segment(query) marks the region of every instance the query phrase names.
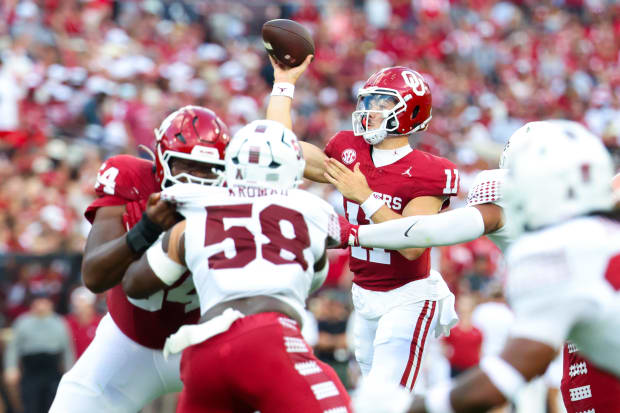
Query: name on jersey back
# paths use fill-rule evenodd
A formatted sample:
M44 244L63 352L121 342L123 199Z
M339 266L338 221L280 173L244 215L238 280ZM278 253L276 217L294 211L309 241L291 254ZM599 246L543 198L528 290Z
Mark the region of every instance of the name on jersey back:
M272 196L276 195L287 196L289 195L289 189L267 187L246 185L236 185L233 187L228 188L228 195L230 196L245 197L250 198Z

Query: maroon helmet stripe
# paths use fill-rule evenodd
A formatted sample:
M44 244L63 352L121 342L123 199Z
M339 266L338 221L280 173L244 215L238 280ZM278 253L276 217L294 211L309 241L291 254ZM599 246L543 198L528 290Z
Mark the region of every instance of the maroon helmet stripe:
M249 158L248 162L251 163L259 163L260 152L260 148L258 147L252 146L254 147L250 147L249 154Z

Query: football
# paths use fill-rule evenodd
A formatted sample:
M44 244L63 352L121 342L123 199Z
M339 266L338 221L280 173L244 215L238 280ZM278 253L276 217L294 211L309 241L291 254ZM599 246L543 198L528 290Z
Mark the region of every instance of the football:
M262 36L264 45L268 53L274 58L286 66L293 67L300 65L309 54L314 54L315 49L314 42L310 33L304 26L292 20L284 19L276 19L265 22L262 28Z

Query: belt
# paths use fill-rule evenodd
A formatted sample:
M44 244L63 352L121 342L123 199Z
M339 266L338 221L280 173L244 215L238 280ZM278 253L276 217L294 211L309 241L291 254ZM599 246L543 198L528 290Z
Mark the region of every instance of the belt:
M247 316L248 315L269 312L275 312L280 313L294 320L301 326L301 321L300 316L296 310L290 305L280 299L270 296L261 295L236 299L223 302L216 305L210 309L200 318L199 323L206 322L223 313L226 309L231 308L240 312Z
M216 335L224 332L228 330L234 321L245 316L255 314L269 312L277 312L293 319L301 325L300 318L297 312L293 307L277 298L266 296L255 296L232 300L220 303L208 310L201 318L198 324L181 326L178 331L167 338L163 350L164 357L167 359L169 355L178 353L190 346L203 342Z

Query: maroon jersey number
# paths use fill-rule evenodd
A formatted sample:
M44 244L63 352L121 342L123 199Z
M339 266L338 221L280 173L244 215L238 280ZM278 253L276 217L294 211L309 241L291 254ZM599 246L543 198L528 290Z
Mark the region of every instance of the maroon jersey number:
M261 232L270 241L265 244L260 244L261 254L264 259L277 265L282 264L298 263L306 271L308 264L303 255L303 250L310 246L310 239L308 227L302 215L297 211L278 205L271 205L260 211L259 218ZM209 268L242 268L257 258L257 243L253 234L244 226L238 225L230 226L227 230L224 224L224 218L251 218L253 203L228 206L206 206L207 215L205 231L205 246L221 243L230 237L233 241L236 255L228 258L223 251L208 257Z
M605 277L610 284L616 291L620 290L620 254L614 256L610 259L606 270Z
M225 229L224 222L224 218L249 218L252 214L252 204L242 204L223 207L221 206L212 206L206 207L207 213L205 232L205 246L220 243L230 237L233 241L236 253L233 257L228 258L224 251L218 253L213 255L209 258L209 268L238 268L243 267L252 261L256 258L256 251L254 238L252 234L246 227L240 226L231 226L229 229Z
M310 246L310 239L308 229L305 221L302 215L297 211L278 205L270 205L262 211L259 215L262 231L269 239L269 243L262 245L262 257L275 264L285 264L295 262L299 263L305 272L308 266L303 254L303 250ZM291 259L286 258L286 252L293 253ZM287 221L291 225L286 225Z

